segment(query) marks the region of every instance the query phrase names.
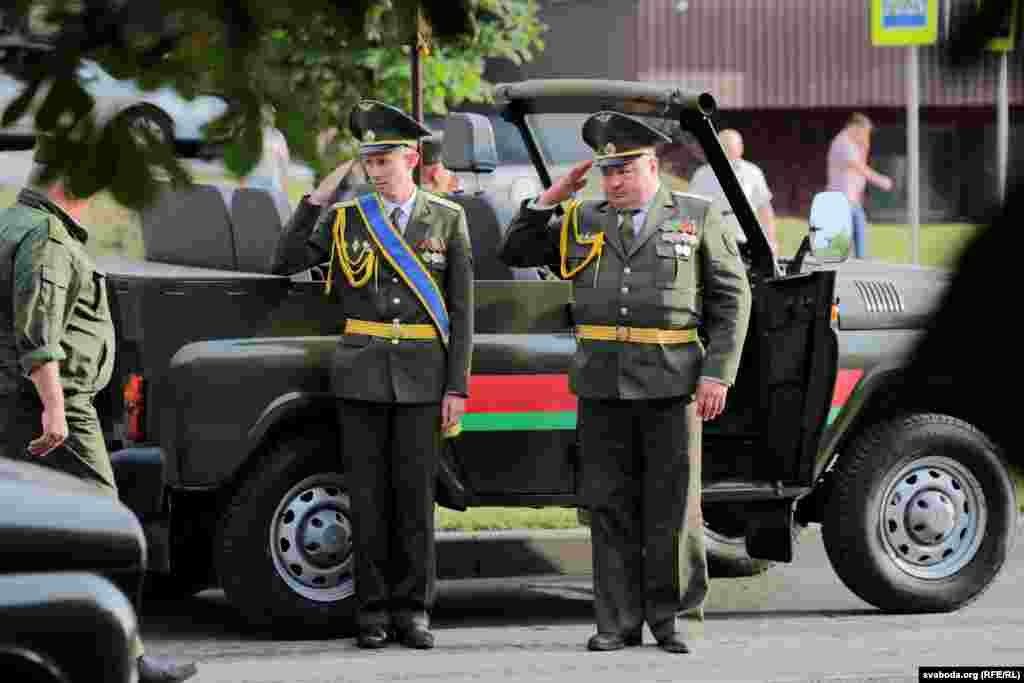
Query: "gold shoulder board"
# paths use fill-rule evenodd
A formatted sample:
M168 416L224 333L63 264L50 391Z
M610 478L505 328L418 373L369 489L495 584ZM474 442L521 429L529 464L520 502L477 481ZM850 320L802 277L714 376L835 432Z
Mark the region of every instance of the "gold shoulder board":
M426 199L431 202L455 211L462 211L463 207L457 203L429 192L423 191Z

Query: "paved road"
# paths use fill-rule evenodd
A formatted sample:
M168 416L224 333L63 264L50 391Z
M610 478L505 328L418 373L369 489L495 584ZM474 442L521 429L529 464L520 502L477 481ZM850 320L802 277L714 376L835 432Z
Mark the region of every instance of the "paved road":
M841 584L829 566L818 531L805 532L794 564L778 566L762 577L713 581L704 635L693 642L693 655L673 656L660 652L645 633L646 647L613 653L587 653L583 645L593 629L588 577L552 577L442 582L435 622L438 647L431 652L416 652L397 647L371 652L356 649L352 640L279 640L246 631L220 593L210 591L186 602L151 604L144 618L144 633L150 652L197 658L202 666L196 682L322 683L338 681L583 681L587 683L661 681L916 681L918 665L1024 665L1024 544L1018 543L1011 562L990 591L970 607L954 614L898 616L881 614L855 597Z

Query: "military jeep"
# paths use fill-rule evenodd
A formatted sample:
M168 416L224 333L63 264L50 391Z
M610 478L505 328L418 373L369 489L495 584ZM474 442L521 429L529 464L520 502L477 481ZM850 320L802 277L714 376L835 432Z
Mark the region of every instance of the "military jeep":
M1015 492L998 447L985 436L984 418L971 405L902 381L902 369L949 280L945 271L844 259L848 252L848 219L834 209L812 217L812 232L795 257L776 260L716 138L714 97L641 83L554 79L501 85L497 90L504 117L518 128L544 186L556 165L590 156L579 139L580 123L592 111L614 110L642 117L715 169L743 231L754 306L739 373L724 415L704 425L704 515L712 570L717 576L751 574L793 557L796 529L821 522L828 555L842 580L863 599L887 611L951 611L973 600L994 580L1007 556L1017 518ZM282 220L269 198L197 185L184 193L169 192L144 218L147 262L104 259L119 342L115 380L100 401L122 495L142 521L150 544L153 587L181 594L218 584L250 623L336 632L351 616L354 596L350 505L327 370L343 321L323 295L322 271L284 279L267 272ZM534 269L511 270L497 258L499 244L519 204L487 179L498 163L487 118L456 113L447 120L444 155L448 168L474 176L470 192L451 196L467 210L475 260L476 335L472 378L463 435L447 443L438 484L438 503L457 509L478 506L576 506L580 472L575 398L568 390L567 369L575 348L568 304L572 286Z

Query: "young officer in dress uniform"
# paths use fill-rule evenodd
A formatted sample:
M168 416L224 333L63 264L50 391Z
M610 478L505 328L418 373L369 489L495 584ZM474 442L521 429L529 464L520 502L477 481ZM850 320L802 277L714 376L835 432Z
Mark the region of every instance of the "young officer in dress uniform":
M340 339L333 361L331 385L338 402L342 455L350 473L356 544L356 586L360 648L382 648L392 635L409 647L424 649L434 646L428 618L435 594L434 486L442 432L451 433L459 424L467 394L473 324L472 257L465 213L460 206L414 186L412 173L419 160L415 145L429 131L397 108L365 99L354 108L350 121L352 133L361 142L360 157L376 190L330 207L311 230L293 230L283 235L274 258L273 272L286 275L329 261L327 293L338 302Z
M654 145L669 138L634 118L613 112L599 112L585 120L582 138L595 151L606 201L570 202L561 221L552 210L586 185L585 177L594 162L581 162L535 200L525 203L509 229L501 256L509 266L549 265L573 284L573 311L578 347L570 366L570 386L577 395L582 457L582 500L591 512L597 633L587 642L590 650L615 650L640 644L645 620L662 649L679 654L689 651L675 623L678 612L700 613L708 583L700 507L700 421L716 418L724 409L727 391L735 378L749 318L750 289L734 238L705 198L671 192L660 185ZM708 338L706 350L698 337L698 328Z

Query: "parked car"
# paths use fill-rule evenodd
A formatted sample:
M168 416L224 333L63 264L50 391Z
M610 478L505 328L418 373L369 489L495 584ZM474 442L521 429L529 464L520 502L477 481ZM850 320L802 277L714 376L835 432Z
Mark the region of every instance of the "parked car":
M4 680L37 683L127 683L137 681L137 666L130 649L139 626L129 597L139 594L145 570L145 542L142 529L132 512L113 498L97 494L93 488L72 477L36 465L0 458L0 661Z
M726 413L704 427L704 510L710 558L716 575L750 574L793 557L795 531L809 522L822 522L828 555L841 579L865 600L888 611L951 611L973 600L993 581L1005 560L1016 517L1015 493L998 449L956 400L932 401L928 391L898 391L905 355L919 336L949 279L945 271L844 259L849 239L834 210L812 218L813 237L798 257L776 261L719 145L711 120L714 98L641 83L555 79L499 86L502 114L520 133L542 184L551 183L550 158L567 164L588 154L578 141L580 122L592 111L611 109L642 116L706 157L723 186L748 239L745 254L753 291L753 312L740 370ZM119 341L114 382L97 400L123 499L141 520L148 539L154 588L186 593L217 584L252 624L292 625L315 633L336 632L351 615L354 597L350 507L327 371L342 322L313 273L286 279L267 272L282 223L265 192L200 186L166 193L143 217L146 262L102 258ZM444 452L437 502L456 509L485 505L576 506L580 483L575 398L568 390L567 370L575 345L569 313L569 282L517 280L496 255L505 229L519 205L506 195L485 190L453 196L467 211L474 249L476 318L474 371L463 433ZM458 113L446 121L445 160L466 173L491 171L498 159L488 118Z

